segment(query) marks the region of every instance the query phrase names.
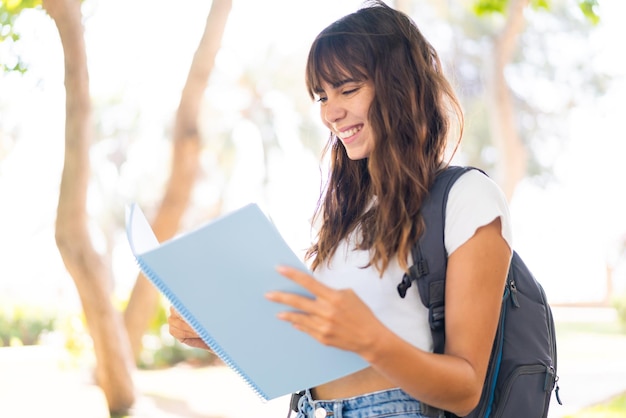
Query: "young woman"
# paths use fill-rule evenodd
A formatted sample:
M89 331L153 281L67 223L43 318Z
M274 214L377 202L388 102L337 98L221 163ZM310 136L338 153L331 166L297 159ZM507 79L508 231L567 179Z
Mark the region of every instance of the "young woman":
M443 74L438 55L409 17L376 0L335 22L319 34L311 47L306 70L306 82L310 95L319 102L321 120L331 132L327 148L331 154L329 179L315 214L317 239L307 253L314 276L286 267L279 267L280 273L309 290L315 299L282 292L269 292L267 299L287 306L280 318L326 345L357 353L369 363L369 368L305 391L298 404L298 418L327 416L342 417L423 417L427 405L462 416L468 414L479 401L499 315L500 304L511 255L511 230L507 203L501 191L489 178L473 169L461 177L451 189L446 211L445 246L449 257L446 280L446 342L444 354L434 354L426 310L420 302L417 286L412 286L403 300L398 296L397 285L410 264L410 250L424 229L419 210L436 176L446 165L447 140L455 121L462 125L462 114L453 90ZM196 347L205 345L174 311L169 319L170 333L183 342Z

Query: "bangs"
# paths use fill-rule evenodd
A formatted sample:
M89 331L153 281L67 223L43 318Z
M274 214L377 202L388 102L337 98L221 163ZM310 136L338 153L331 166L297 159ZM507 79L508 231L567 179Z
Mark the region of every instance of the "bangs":
M358 34L342 33L332 33L328 34L322 34L314 41L309 54L306 70L306 83L308 92L311 98L322 91L322 84L326 83L336 87L347 80L364 81L368 79L368 74L366 60L364 54L360 53L361 48L355 47L358 43L354 39Z

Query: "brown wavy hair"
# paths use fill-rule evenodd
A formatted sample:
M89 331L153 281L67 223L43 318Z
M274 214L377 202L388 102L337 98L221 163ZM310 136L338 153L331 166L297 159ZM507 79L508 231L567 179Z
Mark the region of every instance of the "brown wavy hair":
M316 242L307 250L306 258L312 260L312 269L329 260L342 240L359 226L362 234L356 248L371 250L370 263L365 268L374 264L381 276L395 254L406 271L409 251L424 229L420 208L437 173L445 165L444 157L454 115L460 129L454 151L462 136L463 116L460 105L451 86L444 76L439 56L409 17L379 1L368 1L362 8L330 25L317 36L311 47L306 68L306 85L312 99L320 90L323 81L331 85L348 78L360 81L372 80L374 87L374 97L369 110L368 119L374 134L373 150L367 159L350 160L342 144L332 132L323 153L330 153L330 173L314 215L321 223Z

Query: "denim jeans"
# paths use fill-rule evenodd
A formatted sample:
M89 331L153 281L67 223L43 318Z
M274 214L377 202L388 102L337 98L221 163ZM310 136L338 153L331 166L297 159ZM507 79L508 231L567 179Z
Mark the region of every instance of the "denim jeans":
M308 389L298 402L298 412L296 418L370 418L393 417L420 418L427 418L422 412L422 404L417 400L413 398L400 389L391 389L348 398L333 400L313 400Z

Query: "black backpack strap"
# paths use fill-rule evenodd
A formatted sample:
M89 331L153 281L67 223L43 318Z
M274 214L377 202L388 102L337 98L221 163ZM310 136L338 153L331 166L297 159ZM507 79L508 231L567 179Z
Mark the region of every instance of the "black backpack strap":
M444 238L445 216L448 193L454 183L460 176L475 167L451 166L438 174L421 209L421 214L424 220L425 230L412 250L413 264L398 286L398 292L402 298L413 281L417 282L422 303L429 309L429 322L433 339L435 353L443 353L445 340L445 283L447 263L447 255Z

